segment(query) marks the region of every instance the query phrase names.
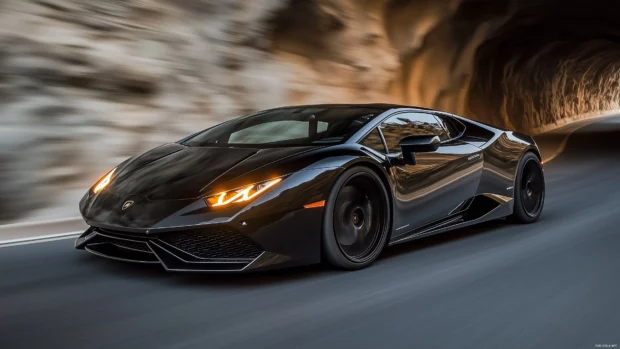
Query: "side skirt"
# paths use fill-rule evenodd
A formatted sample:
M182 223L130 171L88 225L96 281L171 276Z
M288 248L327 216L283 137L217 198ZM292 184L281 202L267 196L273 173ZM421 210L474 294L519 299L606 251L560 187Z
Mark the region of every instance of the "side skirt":
M397 239L389 242L388 246L397 244L465 227L500 218L506 217L512 214L514 202L512 198L494 194L482 194L474 197L466 210L451 215L443 219L415 229L404 235L399 236Z

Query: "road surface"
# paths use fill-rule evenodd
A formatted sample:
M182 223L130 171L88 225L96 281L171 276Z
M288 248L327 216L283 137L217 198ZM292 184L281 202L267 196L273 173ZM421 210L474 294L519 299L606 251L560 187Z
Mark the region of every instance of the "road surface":
M166 274L162 269L105 260L73 249L71 240L65 240L0 248L0 348L256 348L503 348L595 348L597 344L620 345L620 131L620 118L604 119L576 131L568 140L563 153L545 167L548 199L540 222L530 225L513 225L502 222L493 222L390 248L371 268L354 272L339 272L316 266L252 275Z

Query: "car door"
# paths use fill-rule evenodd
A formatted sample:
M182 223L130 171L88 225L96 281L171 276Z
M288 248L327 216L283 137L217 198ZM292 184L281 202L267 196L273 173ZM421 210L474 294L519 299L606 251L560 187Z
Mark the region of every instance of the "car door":
M403 112L390 116L379 126L385 140L389 155L393 159L402 153L398 143L405 137L415 135L437 135L442 141L437 151L414 153L416 165L407 165L394 163L390 168L389 173L395 185L393 194L394 198L394 227L392 238L409 233L417 229L441 220L460 210L466 201L476 194L482 171L483 162L481 149L451 137L450 133L439 119L431 113L417 112Z

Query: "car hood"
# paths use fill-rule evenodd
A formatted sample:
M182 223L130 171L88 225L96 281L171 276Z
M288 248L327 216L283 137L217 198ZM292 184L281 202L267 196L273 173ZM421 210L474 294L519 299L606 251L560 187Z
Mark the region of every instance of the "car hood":
M111 193L121 196L144 196L150 200L168 200L197 198L211 192L216 186L265 166L313 149L314 147L258 148L204 147L189 147L175 143L161 146L129 160L119 166L116 177L112 181L108 189Z

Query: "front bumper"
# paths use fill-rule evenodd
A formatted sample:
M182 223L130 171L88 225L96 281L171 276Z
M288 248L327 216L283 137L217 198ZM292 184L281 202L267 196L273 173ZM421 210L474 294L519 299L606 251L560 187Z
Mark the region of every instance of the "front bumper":
M158 233L135 232L91 226L75 242L75 247L105 258L137 263L160 264L168 271L187 272L238 272L270 269L317 263L320 261L321 209L299 210L279 220L249 233L236 230L225 224L209 225Z
M195 235L187 233L178 233L183 235L168 234L164 237L143 237L135 235L129 235L122 232L105 230L97 228L91 228L76 240L76 248L85 250L99 256L117 260L132 262L161 264L166 270L173 271L242 271L248 269L264 255L269 256L256 245L244 239L227 239L200 239L200 235ZM214 250L206 244L210 241L219 245L223 249L227 248L241 250L242 253L223 253ZM203 246L207 251L198 251ZM180 235L180 239L173 238ZM265 263L256 263L260 265Z

